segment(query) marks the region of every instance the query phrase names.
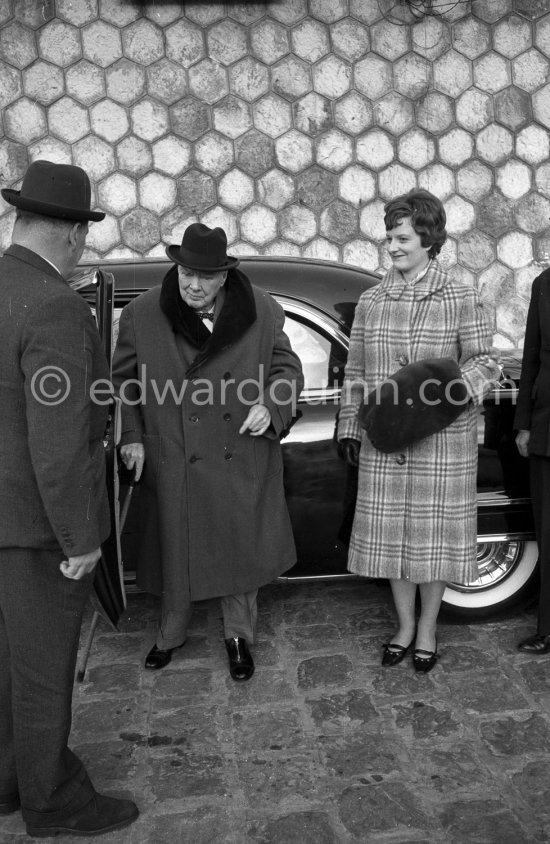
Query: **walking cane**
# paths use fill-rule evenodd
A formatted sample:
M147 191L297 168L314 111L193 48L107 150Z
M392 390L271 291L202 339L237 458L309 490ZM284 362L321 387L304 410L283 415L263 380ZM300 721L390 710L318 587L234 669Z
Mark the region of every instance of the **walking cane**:
M93 642L95 632L101 616L101 613L96 609L94 611L86 642L78 667L76 677L78 682L83 682L87 664ZM132 472L124 502L120 513L119 524L119 534L121 536L128 513L132 496L136 483L134 470Z

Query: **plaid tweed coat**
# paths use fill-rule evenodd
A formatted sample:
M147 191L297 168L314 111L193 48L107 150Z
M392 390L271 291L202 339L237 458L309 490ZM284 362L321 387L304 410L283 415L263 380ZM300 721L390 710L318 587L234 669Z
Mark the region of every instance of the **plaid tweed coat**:
M361 441L357 505L350 544L348 569L363 576L405 579L418 583L437 580L463 582L477 578L476 539L477 405L499 375L499 367L491 351L490 328L476 290L453 279L433 260L426 274L411 286L398 271L391 269L380 284L362 294L355 313L338 427L338 439L353 438ZM422 359L444 357L456 359L471 398L464 412L447 428L397 453L387 454L375 450L358 424L357 413L362 398L402 366Z

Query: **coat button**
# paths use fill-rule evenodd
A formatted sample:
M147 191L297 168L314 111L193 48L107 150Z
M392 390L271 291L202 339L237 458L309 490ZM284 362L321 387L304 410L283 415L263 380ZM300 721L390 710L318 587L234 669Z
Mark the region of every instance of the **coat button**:
M230 413L225 413L223 416L224 421L230 421L231 419L232 418Z
M199 421L199 417L196 415L194 415L189 417L189 421L195 423Z
M231 376L231 373L229 372L225 372L223 376L224 381L225 380L229 380Z
M197 456L194 455L190 457L189 462L193 464L194 463L199 459Z
M398 358L397 360L400 365L403 366L407 365L409 363L409 359L408 358L405 354L401 354Z
M399 454L395 457L395 461L398 465L402 465L406 463L406 458L405 454Z
M225 460L231 460L232 458L232 454L230 453L226 453L225 456Z

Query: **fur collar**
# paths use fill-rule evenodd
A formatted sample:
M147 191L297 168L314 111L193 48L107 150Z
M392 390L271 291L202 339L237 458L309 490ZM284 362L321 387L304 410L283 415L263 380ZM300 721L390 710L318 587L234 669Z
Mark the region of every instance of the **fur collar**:
M237 269L229 270L225 284L225 297L223 305L211 332L203 325L202 321L196 314L181 298L179 290L177 265L173 265L165 276L162 285L159 302L161 309L169 321L175 333L181 334L198 352L187 374L191 372L208 359L226 350L242 337L256 319L256 307L252 287L247 277Z

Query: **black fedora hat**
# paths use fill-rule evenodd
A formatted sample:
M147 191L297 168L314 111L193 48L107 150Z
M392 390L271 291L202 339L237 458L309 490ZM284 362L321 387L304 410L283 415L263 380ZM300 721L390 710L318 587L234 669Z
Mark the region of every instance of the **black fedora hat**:
M371 443L378 449L386 453L396 452L447 427L463 412L469 400L469 395L458 364L450 358L421 360L404 366L368 395L359 412L359 424L364 428Z
M36 160L29 165L23 180L21 190L1 189L2 197L9 203L17 208L45 216L76 221L101 221L106 213L90 210L91 200L91 188L88 176L82 168L72 165L55 163L44 160Z
M217 272L232 269L238 265L239 260L226 254L227 238L223 229L219 227L212 229L202 223L193 223L187 227L183 235L181 246L173 245L167 247L166 252L169 258L178 264L189 269L206 272Z

